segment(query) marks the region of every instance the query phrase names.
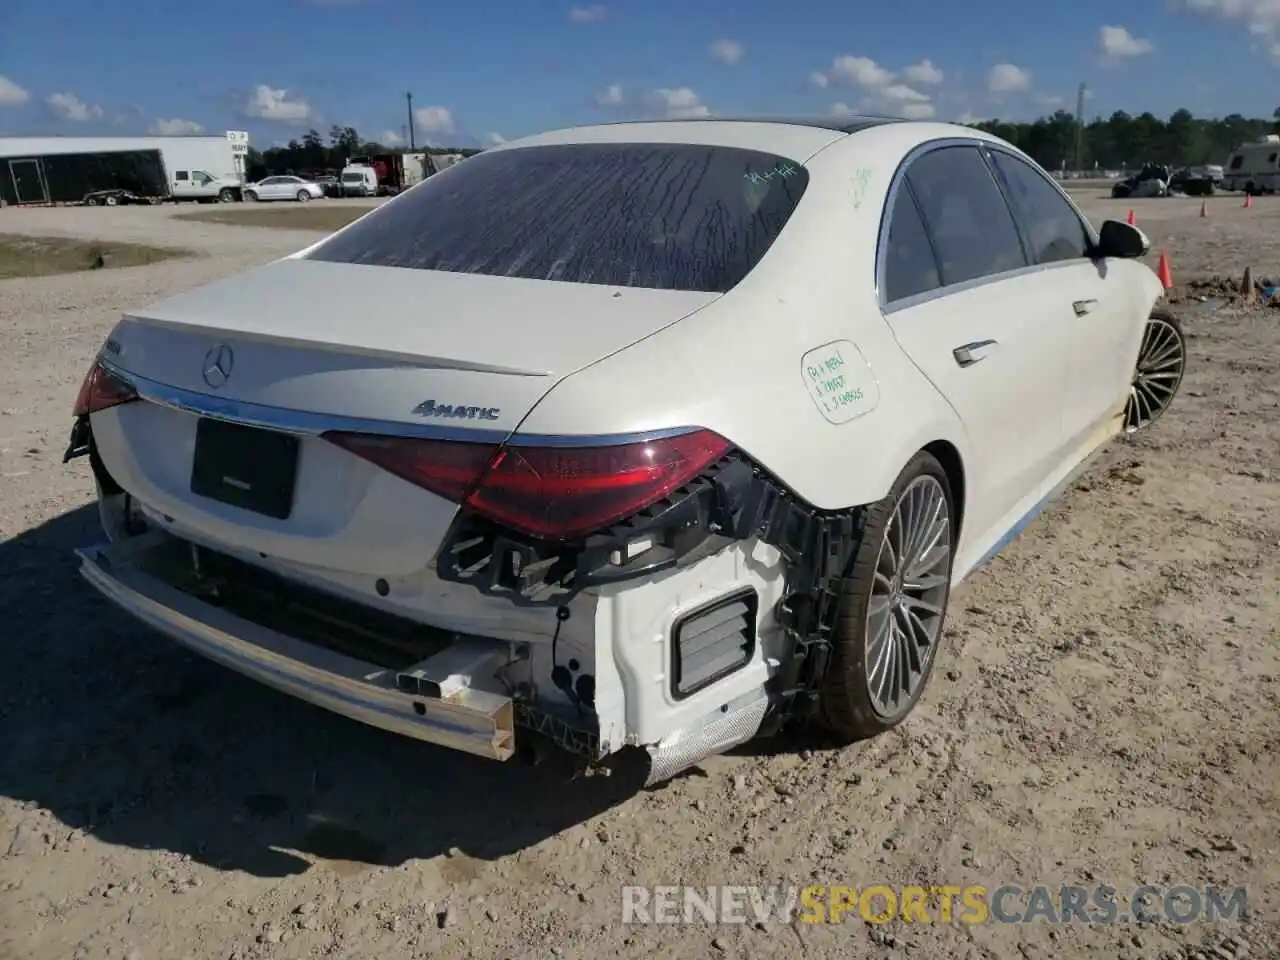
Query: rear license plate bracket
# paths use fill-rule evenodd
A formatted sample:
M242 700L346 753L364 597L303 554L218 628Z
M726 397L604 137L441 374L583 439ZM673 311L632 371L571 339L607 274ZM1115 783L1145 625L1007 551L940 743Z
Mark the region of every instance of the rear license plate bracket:
M197 423L190 482L191 493L276 519L287 520L291 515L295 490L300 444L297 436L209 418L201 418Z

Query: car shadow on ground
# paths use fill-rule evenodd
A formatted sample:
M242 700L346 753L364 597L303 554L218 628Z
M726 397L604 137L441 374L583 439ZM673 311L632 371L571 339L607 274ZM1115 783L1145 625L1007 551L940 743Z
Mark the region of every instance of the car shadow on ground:
M456 850L486 860L517 851L617 806L641 788L644 764L623 762L613 776L572 779L568 765L554 762L531 768L471 757L378 731L285 696L198 657L121 614L79 577L73 549L101 538L95 507L83 506L0 545L0 794L50 810L70 830L84 831L112 845L179 852L214 867L274 878L303 873L316 861L391 866ZM0 854L11 840L0 836Z

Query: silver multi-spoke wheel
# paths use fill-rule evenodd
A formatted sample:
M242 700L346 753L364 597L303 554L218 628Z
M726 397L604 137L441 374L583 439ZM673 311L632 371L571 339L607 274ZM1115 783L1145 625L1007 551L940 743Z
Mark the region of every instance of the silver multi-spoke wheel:
M1133 433L1150 425L1169 407L1180 385L1185 368L1186 354L1184 337L1176 322L1154 314L1147 322L1125 412L1124 430L1128 433Z
M876 561L865 626L867 692L876 713L885 718L896 717L912 705L929 671L940 635L949 586L953 529L946 492L936 477L926 474L915 477L900 494L885 528Z

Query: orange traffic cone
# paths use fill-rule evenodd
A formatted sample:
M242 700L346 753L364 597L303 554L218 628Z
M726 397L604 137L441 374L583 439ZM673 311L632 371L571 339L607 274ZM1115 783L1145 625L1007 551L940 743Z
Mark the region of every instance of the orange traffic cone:
M1173 286L1173 281L1169 262L1166 254L1163 251L1160 255L1157 271L1158 278L1166 290Z
M1136 219L1135 214L1133 209L1129 209L1127 219L1127 223L1132 226L1136 225Z
M1252 194L1246 193L1245 200L1243 206L1244 209L1251 209L1252 205Z
M1207 217L1207 206L1206 201L1202 201L1201 209L1199 214L1201 218Z

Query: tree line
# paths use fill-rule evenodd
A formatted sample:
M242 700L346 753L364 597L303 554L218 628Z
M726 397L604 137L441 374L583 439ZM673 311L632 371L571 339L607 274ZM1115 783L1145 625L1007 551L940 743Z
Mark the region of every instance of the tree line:
M1136 116L1118 110L1108 118L1097 117L1082 128L1080 168L1114 170L1139 168L1146 161L1174 166L1225 165L1229 154L1240 144L1280 131L1280 107L1270 119L1250 119L1235 113L1219 118L1196 118L1188 109L1179 109L1165 121L1146 111ZM1051 116L1028 122L991 120L971 125L1011 142L1048 169L1075 169L1077 122L1073 114L1060 109Z
M1136 168L1149 161L1177 167L1224 163L1235 146L1280 130L1280 107L1270 119L1249 119L1238 113L1211 119L1195 117L1188 109L1179 109L1165 121L1147 111L1136 116L1118 110L1108 118L1096 117L1081 130L1081 168L1115 170ZM260 151L250 148L247 165L251 174L277 174L339 170L351 156L404 152L407 147L386 145L363 138L354 127L334 125L326 138L313 129L284 146ZM1048 169L1076 168L1077 121L1072 113L1062 110L1030 122L989 120L971 125L1011 142ZM422 152L475 154L476 148L423 147Z
M404 146L388 146L362 137L354 127L333 125L326 140L316 129L309 130L299 138L291 140L285 145L260 151L251 147L247 155L246 166L249 180L272 174L320 174L326 171L337 172L345 165L350 157L405 152L409 149ZM475 148L418 146L417 151L434 154L457 153L468 156L478 152Z

